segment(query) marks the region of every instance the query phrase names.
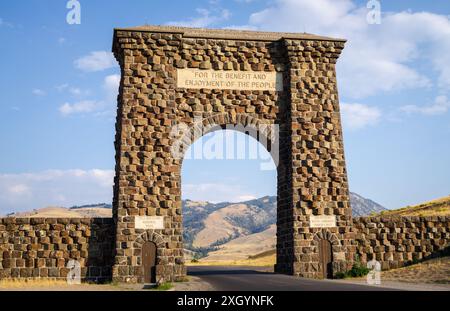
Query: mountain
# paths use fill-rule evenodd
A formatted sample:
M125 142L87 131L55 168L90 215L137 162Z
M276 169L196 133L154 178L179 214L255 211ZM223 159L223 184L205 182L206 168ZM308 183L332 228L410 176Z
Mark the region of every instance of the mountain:
M248 259L251 255L263 253L276 248L276 225L272 224L265 230L260 232L242 236L232 240L220 246L219 249L209 252L207 257L202 260L204 262L214 262L227 261L244 260Z
M205 260L214 260L218 258L240 258L270 250L275 243L277 201L275 196L267 196L259 199L236 203L223 202L216 204L208 202L199 202L188 200L182 201L183 211L184 240L186 248L203 256L209 255ZM350 200L354 217L365 216L386 210L385 208L373 201L354 193L350 193ZM265 237L262 241L261 236Z
M369 199L363 197L355 193L351 192L350 193L350 203L352 210L352 215L355 217L368 216L372 214L381 212L386 210L388 210L379 204Z

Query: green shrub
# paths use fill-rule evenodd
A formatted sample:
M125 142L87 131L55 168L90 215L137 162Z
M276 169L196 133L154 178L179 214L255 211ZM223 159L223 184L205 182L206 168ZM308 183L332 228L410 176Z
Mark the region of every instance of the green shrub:
M351 269L345 272L339 272L335 274L335 278L337 279L341 279L355 277L362 277L367 275L371 270L368 268L364 266L358 261L353 265Z
M165 291L169 290L174 286L171 283L167 282L166 283L162 283L158 285L158 286L153 289L153 290L160 291Z
M348 271L347 272L349 277L362 277L368 274L371 270L368 268L364 266L359 263L355 263L352 267L352 269Z
M346 272L338 272L335 274L335 278L338 279L342 279L346 278Z

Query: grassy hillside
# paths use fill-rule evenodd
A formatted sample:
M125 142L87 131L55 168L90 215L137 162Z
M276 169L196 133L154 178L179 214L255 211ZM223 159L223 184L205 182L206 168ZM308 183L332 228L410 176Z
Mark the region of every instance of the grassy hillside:
M224 202L216 204L208 202L197 202L189 200L183 200L183 224L184 230L183 235L185 248L200 253L202 258L209 253L218 250L228 242L238 238L262 232L266 230L271 226L276 224L277 204L277 197L273 196L268 196L257 199L238 203L232 203ZM379 212L385 209L385 208L373 201L365 198L355 193L350 193L350 198L352 210L354 216L366 216L373 212ZM252 251L247 251L245 255L254 255L253 248ZM244 242L248 245L247 241ZM243 242L243 240L237 240Z
M271 225L270 227L262 232L241 236L226 243L220 246L218 250L209 252L207 257L200 259L203 261L217 262L221 261L244 260L248 259L250 255L259 254L275 248L276 244L276 225Z
M375 215L384 216L439 216L450 215L450 196L449 196L423 203L418 205L410 206L406 206L406 207L394 210L383 211Z
M6 215L12 217L44 218L46 217L51 218L80 218L91 217L108 218L112 217L112 207L103 207L103 205L91 205L84 207L77 207L69 208L54 206L52 206L34 210L29 212L22 212Z
M241 258L236 259L220 260L213 261L209 260L202 259L197 262L189 262L191 261L186 262L187 265L196 266L198 265L201 266L249 266L268 267L272 268L276 262L276 249L272 249L243 259Z
M220 241L224 242L218 244L223 244L235 238L258 232L267 228L270 224L274 222L274 217L272 217L262 209L250 204L240 203L242 204L232 204L215 211L207 216L203 222L204 228L197 233L192 243L193 247L208 247Z

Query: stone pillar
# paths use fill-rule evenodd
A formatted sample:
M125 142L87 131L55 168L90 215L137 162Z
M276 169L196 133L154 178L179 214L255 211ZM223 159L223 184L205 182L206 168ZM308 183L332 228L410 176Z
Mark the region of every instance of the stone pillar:
M116 142L116 171L114 195L114 216L117 222L115 263L113 269L113 279L122 282L142 282L143 275L141 258L142 244L146 241L156 242L157 247L157 282L174 281L183 277L185 273L183 254L180 179L180 161L171 157L169 135L175 120L175 110L173 79L175 72L171 59L164 52L176 51L182 36L175 34L166 35L135 32L117 32L115 42L118 46L115 54L121 66L122 76L119 98L119 105L116 125L117 129ZM135 219L140 216L164 216L164 229L147 230L135 228Z
M278 252L277 271L305 277L315 278L319 277L319 259L317 238L324 238L333 242L333 272L346 270L351 267L355 250L353 243L352 221L343 145L343 141L336 80L335 63L344 46L343 42L295 40L284 40L288 61L288 89L290 100L290 106L288 120L290 136L290 144L285 151L289 157L288 176L286 180L290 189L283 193L289 193L288 198L283 198L279 207L290 225L278 231L284 230L287 236L292 234L291 241L288 237L284 251L292 249L292 253L285 259L281 251ZM336 215L337 227L331 228L310 228L309 224L311 215ZM291 267L289 261L292 255Z

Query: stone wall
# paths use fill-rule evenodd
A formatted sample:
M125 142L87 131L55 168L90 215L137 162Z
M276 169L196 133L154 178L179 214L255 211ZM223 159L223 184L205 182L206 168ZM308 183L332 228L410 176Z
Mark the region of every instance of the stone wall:
M79 219L75 218L2 218L0 222L0 279L9 278L65 278L69 270L66 267L69 260L74 259L80 262L82 269L82 279L92 281L107 281L111 279L112 275L114 244L114 224L112 219L108 218ZM373 258L381 262L383 270L397 268L441 255L450 255L450 216L431 217L362 217L353 219L354 229L356 233L356 252L363 263ZM155 233L150 234L146 233L137 238L136 242L141 244L146 240L152 240L158 243L158 257L164 256L163 250L167 247L162 237ZM315 239L326 238L332 241L334 253L340 250L339 246L340 242L333 233L327 229L315 234Z
M355 218L353 221L356 232L357 253L363 263L374 258L381 263L383 270L392 269L400 267L445 254L450 255L450 216L431 216L429 217L367 217Z
M66 278L68 272L67 263L72 259L77 260L81 265L81 272L83 280L106 281L111 279L111 271L115 228L112 218L90 218L85 219L73 218L2 218L0 222L0 279L7 278Z

